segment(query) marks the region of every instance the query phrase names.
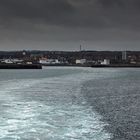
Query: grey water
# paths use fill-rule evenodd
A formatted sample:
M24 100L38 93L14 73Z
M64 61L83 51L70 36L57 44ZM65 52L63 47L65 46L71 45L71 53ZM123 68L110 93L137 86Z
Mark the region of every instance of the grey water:
M140 137L140 90L140 69L100 69L86 68L64 67L47 67L42 70L0 70L0 140L76 140L130 140L138 140Z

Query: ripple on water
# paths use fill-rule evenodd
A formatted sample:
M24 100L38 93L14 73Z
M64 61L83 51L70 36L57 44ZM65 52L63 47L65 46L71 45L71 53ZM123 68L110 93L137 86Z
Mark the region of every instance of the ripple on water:
M0 92L0 96L2 97L1 101L0 114L1 112L0 119L0 139L5 140L13 140L17 139L26 140L76 140L74 139L83 140L106 140L110 139L111 135L104 130L104 126L108 125L100 121L101 116L96 113L92 111L91 107L87 105L84 99L80 95L79 97L80 91L80 77L72 76L68 76L57 78L48 78L44 80L31 81L33 80L25 81L18 81L20 83L18 87L17 81L11 83L11 87L7 88L3 91ZM39 95L34 96L34 93L39 91L40 89ZM41 98L37 101L36 98ZM26 97L26 96L30 96L30 98ZM47 98L46 95L46 90L47 92ZM24 99L28 98L28 100ZM60 85L63 84L63 86ZM4 87L4 85L1 86Z
M1 126L0 127L0 138L7 139L8 137L12 139L16 138L19 139L19 138L24 139L55 139L53 140L62 139L73 139L86 140L90 139L94 140L105 140L110 138L110 135L105 132L103 128L106 124L100 121L100 116L92 112L91 108L84 106L75 105L69 106L64 105L54 106L49 106L41 104L37 102L25 102L27 103L21 102L16 103L12 103L11 107L7 109L3 115L2 114L3 118L0 119Z

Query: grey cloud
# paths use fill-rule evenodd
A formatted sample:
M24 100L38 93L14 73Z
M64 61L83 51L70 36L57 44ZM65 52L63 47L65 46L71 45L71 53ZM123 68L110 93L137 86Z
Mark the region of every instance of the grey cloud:
M22 46L26 46L28 49L28 43L31 48L40 46L44 49L47 45L56 48L57 44L65 48L64 44L66 45L68 41L69 46L73 44L79 45L80 40L86 40L90 47L95 46L100 46L100 48L104 48L106 43L106 46L115 47L119 46L123 48L125 43L127 48L128 43L133 44L137 49L139 45L140 31L140 0L0 0L0 42L1 46L8 46L11 42L11 46L17 46L16 48L20 47L20 42ZM15 43L18 42L18 45Z
M10 19L12 22L13 18L14 20L25 19L29 20L32 22L40 22L48 24L53 24L57 25L77 27L80 26L100 28L109 27L129 27L133 26L135 28L139 28L140 20L139 13L140 15L140 1L138 0L0 0L0 15L1 19L5 20Z
M2 18L6 20L7 18L14 19L24 19L35 20L39 20L44 21L49 23L50 22L59 22L59 20L63 19L65 20L69 14L73 13L73 8L67 1L63 0L0 0L0 14L1 18Z

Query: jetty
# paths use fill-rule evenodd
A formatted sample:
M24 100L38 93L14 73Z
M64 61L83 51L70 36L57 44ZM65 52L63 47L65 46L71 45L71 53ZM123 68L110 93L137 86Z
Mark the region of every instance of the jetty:
M137 64L114 64L104 65L96 64L98 65L93 65L90 67L95 68L140 68L140 63L139 65Z
M42 69L42 65L40 64L0 64L0 69Z

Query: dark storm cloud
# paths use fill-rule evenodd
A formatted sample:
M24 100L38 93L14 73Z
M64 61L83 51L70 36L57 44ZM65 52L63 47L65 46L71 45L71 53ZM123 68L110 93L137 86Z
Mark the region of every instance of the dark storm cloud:
M123 7L130 6L138 6L139 8L140 4L140 1L138 0L96 0L96 1L104 6L110 7L115 6L119 6Z
M44 21L49 23L50 22L60 22L61 20L65 20L69 14L73 13L73 7L65 0L0 0L0 14L1 18L7 19L6 18L22 19L39 20Z
M72 7L67 1L63 0L0 0L0 4L1 10L2 11L1 15L6 16L6 15L13 16L17 16L25 18L46 18L50 16L55 15L67 13L72 11L73 10Z
M109 48L127 48L131 48L130 44L134 44L133 47L138 48L140 44L140 0L0 0L0 45L9 48L9 44L16 48L23 48L19 46L25 46L27 49L29 44L31 49L39 46L45 49L47 45L45 44L49 44L48 46L56 48L59 46L68 49L66 46L75 45L73 44L79 45L81 40L86 40L87 44L92 48L92 45L98 48L105 48L106 45ZM64 43L66 45L61 45Z
M0 16L1 18L6 20L7 18L14 19L25 19L37 21L42 22L44 22L48 24L60 24L64 26L92 26L99 27L118 26L122 25L128 26L132 25L135 27L139 25L140 21L139 15L140 13L140 1L138 0L0 0Z

